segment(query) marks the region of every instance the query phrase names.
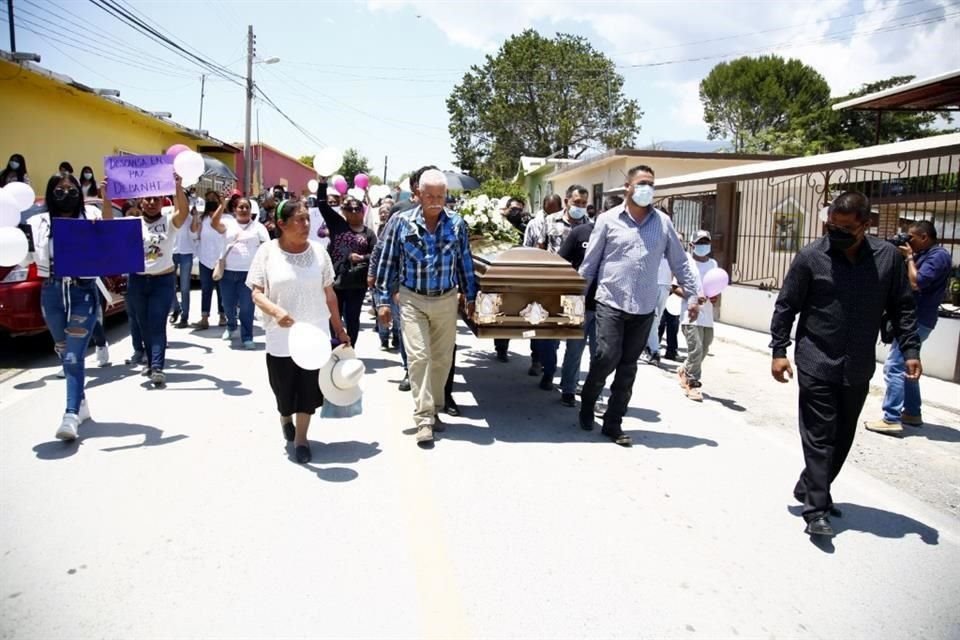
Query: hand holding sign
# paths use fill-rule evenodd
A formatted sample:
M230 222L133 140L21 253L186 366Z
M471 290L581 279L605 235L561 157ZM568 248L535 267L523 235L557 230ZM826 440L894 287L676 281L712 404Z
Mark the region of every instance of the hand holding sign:
M175 192L176 184L174 178L174 158L166 155L157 155L153 156L109 156L104 159L104 173L107 179L107 198L112 199L127 199L169 195Z

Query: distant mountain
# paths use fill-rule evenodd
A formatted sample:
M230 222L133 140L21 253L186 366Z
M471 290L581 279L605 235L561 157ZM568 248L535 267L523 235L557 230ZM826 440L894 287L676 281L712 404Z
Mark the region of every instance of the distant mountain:
M647 149L668 150L673 151L706 153L707 152L728 152L732 150L732 146L729 142L720 140L714 141L688 140L668 140L666 141L659 141L652 145L648 145L640 148Z

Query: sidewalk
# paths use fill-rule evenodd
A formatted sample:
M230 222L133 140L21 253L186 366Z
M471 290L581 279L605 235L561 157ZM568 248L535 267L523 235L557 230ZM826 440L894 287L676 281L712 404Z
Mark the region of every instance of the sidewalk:
M953 383L928 376L922 376L921 383L923 404L935 407L945 411L951 412L960 417L960 384ZM769 346L770 338L768 334L717 322L715 326L715 338L722 341L732 343L763 354L770 356L771 352ZM878 363L877 368L871 381L871 393L878 393L882 395L885 391L882 363ZM793 357L792 345L788 354L792 363Z

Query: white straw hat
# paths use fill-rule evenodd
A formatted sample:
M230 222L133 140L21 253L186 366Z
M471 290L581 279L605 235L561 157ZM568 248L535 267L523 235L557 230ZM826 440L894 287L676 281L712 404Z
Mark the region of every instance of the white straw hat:
M365 367L362 361L357 358L353 347L342 345L332 351L330 358L324 366L319 370L319 385L324 397L324 401L340 406L349 406L358 401L362 396L361 381L365 372Z

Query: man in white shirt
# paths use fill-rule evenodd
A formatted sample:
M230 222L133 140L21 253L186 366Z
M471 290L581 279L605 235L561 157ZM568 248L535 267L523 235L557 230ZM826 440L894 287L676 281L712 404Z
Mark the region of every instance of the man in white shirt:
M690 245L691 253L688 259L692 270L697 277L700 312L694 321L686 315L687 301L683 302L681 317L682 330L688 347L687 360L678 370L681 386L689 399L702 402L701 381L702 364L713 341L713 306L719 299L719 295L709 298L705 297L703 290L704 276L713 269L718 268L718 262L709 256L711 252L711 236L708 231L700 230L694 236Z

